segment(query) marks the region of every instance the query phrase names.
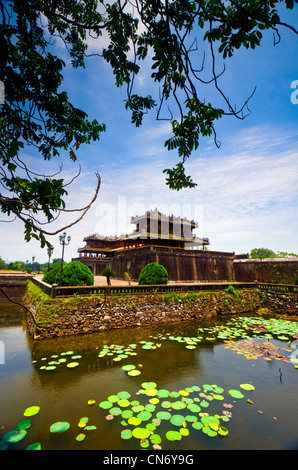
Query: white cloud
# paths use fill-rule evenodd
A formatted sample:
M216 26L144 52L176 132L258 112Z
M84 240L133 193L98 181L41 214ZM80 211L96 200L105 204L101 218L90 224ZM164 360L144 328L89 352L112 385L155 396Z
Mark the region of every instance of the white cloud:
M173 192L165 184L163 169L174 163L165 161L170 158L175 162L176 156L164 151L158 152L158 143L167 131L166 122L156 134L148 129L138 134L134 141L135 163L116 168L106 165L102 169L102 186L97 200L81 222L66 231L73 237L66 251L67 258L76 256L77 248L84 246L83 237L99 231L104 236L131 232L134 228L130 223L130 217L156 207L163 212L193 218L198 221L199 227L195 232L200 236L209 237L212 249L225 251L246 252L257 246L266 246L274 250L298 252L297 240L298 188L298 154L293 133L288 129L250 128L226 138L225 152L215 149L200 152L196 159L194 155L189 161L187 171L198 184L197 188ZM12 225L1 224L0 231L1 246L5 248L0 255L5 258L5 253L11 253L11 259L23 259L30 257L33 250L36 257L43 261L47 259L45 249L43 255L36 242L26 244L23 240L23 229L20 224ZM69 189L68 203L70 208L81 207L88 203L94 194L96 182L92 166L88 164L88 169L83 169L81 176ZM54 257L59 257L61 248L57 236L51 239L55 247ZM137 158L141 153L142 145L145 153L156 146L156 150L147 158ZM11 237L12 226L17 228ZM63 226L69 219L63 218Z

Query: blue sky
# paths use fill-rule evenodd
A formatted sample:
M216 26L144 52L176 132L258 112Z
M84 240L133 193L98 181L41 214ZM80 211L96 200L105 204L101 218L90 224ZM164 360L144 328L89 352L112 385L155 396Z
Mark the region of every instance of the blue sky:
M164 147L164 142L170 135L170 124L166 121L156 121L154 111L145 117L143 127L137 128L130 123L130 113L124 110L125 88L117 89L109 66L97 57L88 58L85 70L73 70L68 64L65 70L63 87L69 94L71 102L88 113L89 117L105 123L107 127L99 142L80 148L77 155L82 168L81 175L69 189L67 200L69 208L82 207L92 198L96 185L95 170L101 174L102 186L96 202L81 222L66 231L73 238L65 253L67 262L76 255L77 249L84 245L83 237L97 232L105 236L131 232L134 228L130 223L130 217L156 207L164 213L193 218L198 222L197 236L209 237L210 249L246 253L256 247L266 247L276 251L298 252L297 232L298 228L298 106L291 101L291 82L298 80L297 57L297 40L293 33L281 29L282 37L281 43L273 48L272 33L267 34L260 48L253 51L241 50L225 61L226 71L219 82L232 103L242 104L256 86L257 90L250 102L251 115L242 121L227 116L215 126L222 147L217 148L212 139L202 139L198 150L193 153L186 166L198 187L175 192L166 187L163 169L174 166L179 159L176 152L168 152ZM46 249L41 250L35 240L29 243L23 242L23 226L18 223L0 225L1 255L5 260L31 260L33 254L40 263L47 260ZM153 87L149 68L147 64L136 79L136 91L144 95L149 93L158 100L158 89ZM47 170L41 159L29 149L24 149L25 158L37 169ZM74 175L78 167L63 156L64 176L66 180ZM54 258L62 255L57 235L49 238L54 247ZM214 89L201 86L201 97L214 99ZM288 20L298 28L297 7L294 12L287 12ZM53 230L66 224L70 219L66 217L53 224ZM47 163L50 171L58 167L60 159ZM57 43L57 51L68 61L65 51ZM96 45L90 41L91 52Z

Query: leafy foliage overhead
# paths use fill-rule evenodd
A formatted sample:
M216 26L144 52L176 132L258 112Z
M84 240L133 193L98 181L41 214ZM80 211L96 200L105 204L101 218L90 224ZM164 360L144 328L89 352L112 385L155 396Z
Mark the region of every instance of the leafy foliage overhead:
M63 88L63 70L66 64L57 54L54 41L58 36L66 46L73 68L84 67L88 51L88 38L98 40L98 56L111 65L117 86L125 86L128 92L125 106L131 113L131 120L137 126L141 126L145 114L155 108L157 119L169 119L173 135L164 142L167 149L177 151L180 159L175 166L164 170L169 187L176 190L197 185L185 173L185 162L198 147L201 137L213 135L216 146L220 145L216 137L215 123L224 116L230 115L242 120L250 112L248 105L249 95L237 109L232 105L220 86L220 77L226 68L218 72L216 58L228 59L240 48L254 48L260 45L266 29L274 32L274 46L281 40L279 28L287 28L297 37L298 31L280 18L279 7L283 5L293 11L298 0L231 0L224 2L220 0L207 1L175 0L119 0L109 3L104 0L0 0L0 79L5 85L5 103L0 106L0 180L2 188L0 195L1 211L7 215L21 219L25 225L25 239L37 238L45 245L45 235L58 233L46 231L42 226L55 220L61 211L66 211L64 199L67 193L65 180L54 175L45 175L34 172L25 157L31 148L38 149L44 161L67 153L72 161L76 161L79 146L98 140L106 125L95 120L89 120L87 114L70 103L67 92ZM135 78L146 61L150 63L152 80L157 86L157 97L136 95L134 87ZM218 94L220 105L206 102L203 85L213 84ZM82 217L96 198L100 187L100 178L98 174L98 184L94 196L89 205L81 209L82 215L74 223ZM209 51L211 66L209 72L205 70L205 50ZM107 47L102 48L101 35L108 43Z

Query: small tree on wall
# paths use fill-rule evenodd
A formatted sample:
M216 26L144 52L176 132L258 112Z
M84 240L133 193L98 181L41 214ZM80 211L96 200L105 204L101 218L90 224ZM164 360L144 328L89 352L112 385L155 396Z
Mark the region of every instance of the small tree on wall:
M110 268L106 268L100 272L101 277L102 276L105 276L107 279L107 285L111 285L110 277L117 275L116 274L116 272Z
M142 270L139 277L138 283L139 285L154 284L167 284L168 282L168 274L166 269L161 265L155 262L146 265Z

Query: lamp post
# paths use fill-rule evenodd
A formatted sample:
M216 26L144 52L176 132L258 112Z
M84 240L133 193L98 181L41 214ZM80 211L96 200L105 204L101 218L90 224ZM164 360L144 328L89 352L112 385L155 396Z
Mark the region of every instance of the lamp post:
M35 260L35 256L33 254L32 259L32 273L33 271L33 265Z
M63 266L64 250L65 246L69 244L71 239L71 238L69 235L67 238L67 243L66 240L66 232L63 233L63 234L59 236L59 240L61 245L62 245L62 256L61 265L60 276L60 280L59 284L61 287L62 281L62 272Z
M50 265L50 260L53 253L54 248L52 245L47 248L48 258L49 256L48 263L48 269Z

